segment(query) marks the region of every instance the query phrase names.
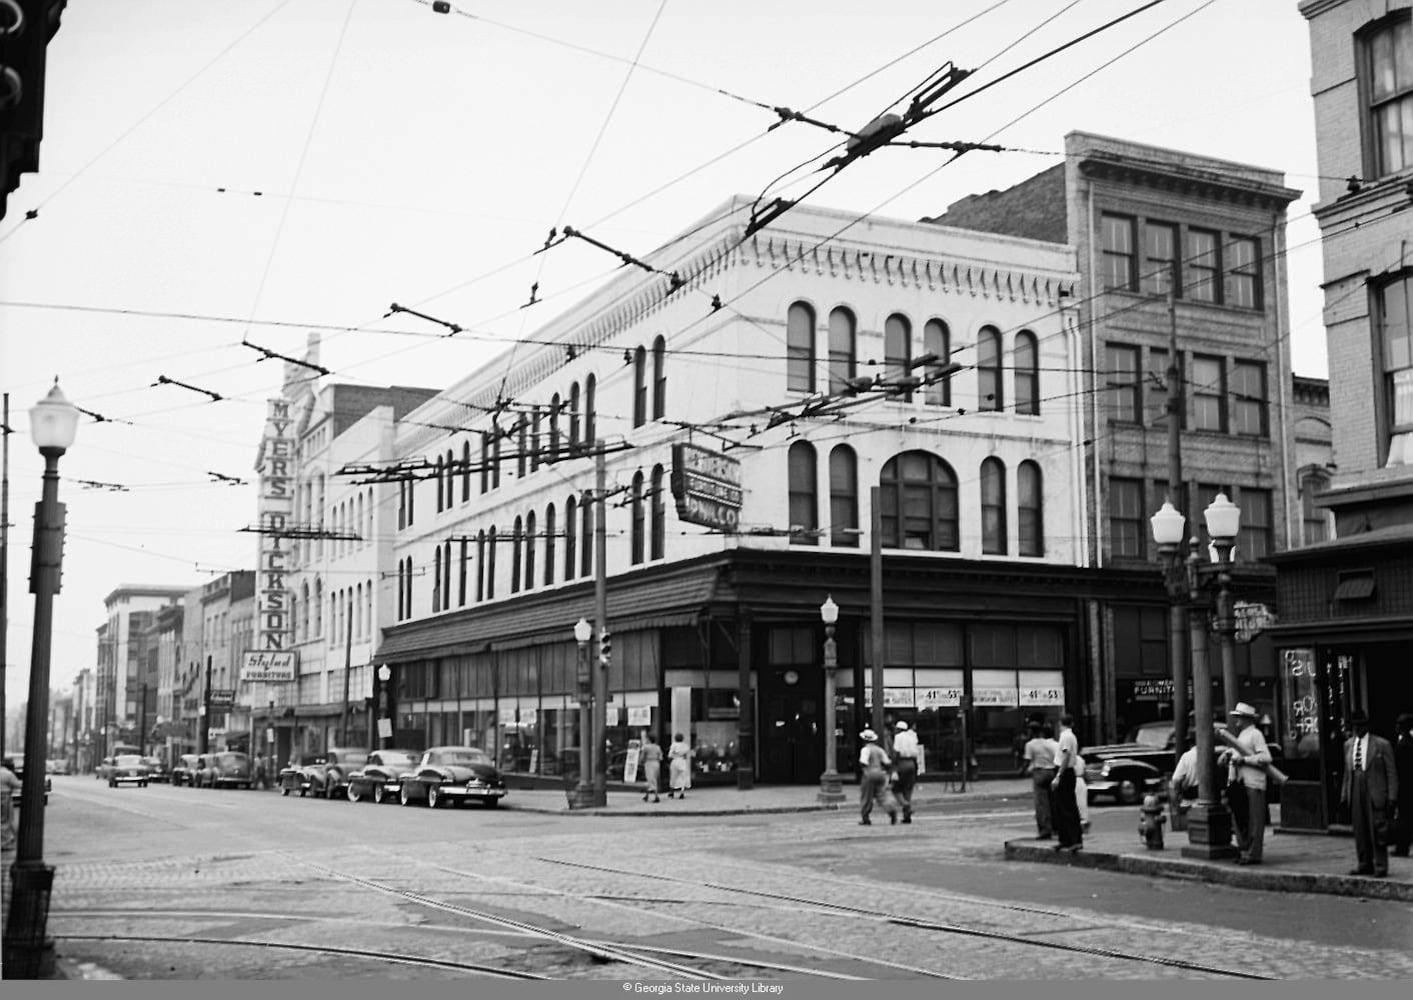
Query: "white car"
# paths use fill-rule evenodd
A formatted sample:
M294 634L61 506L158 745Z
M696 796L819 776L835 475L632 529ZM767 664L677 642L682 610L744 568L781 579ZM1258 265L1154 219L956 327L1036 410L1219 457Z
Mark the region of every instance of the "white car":
M121 784L128 783L135 784L141 787L146 787L149 780L149 770L141 756L124 754L114 758L107 775L109 787L116 787Z

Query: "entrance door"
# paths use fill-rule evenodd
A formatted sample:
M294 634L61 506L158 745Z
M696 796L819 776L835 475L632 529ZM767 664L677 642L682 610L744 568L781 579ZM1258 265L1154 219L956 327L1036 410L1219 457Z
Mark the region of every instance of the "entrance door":
M789 784L808 784L816 782L823 769L823 677L820 669L801 668L767 668L761 673L759 698L760 716L759 722L761 777L762 782Z
M1322 708L1321 731L1326 801L1329 805L1330 823L1348 824L1350 820L1348 808L1339 804L1344 771L1343 753L1344 741L1352 734L1347 721L1352 710L1362 704L1362 679L1355 667L1356 659L1353 650L1321 649L1321 678Z

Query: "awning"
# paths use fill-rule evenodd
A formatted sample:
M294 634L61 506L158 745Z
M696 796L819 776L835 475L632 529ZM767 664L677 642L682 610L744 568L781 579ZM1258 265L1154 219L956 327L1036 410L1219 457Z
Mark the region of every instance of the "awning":
M1375 589L1375 581L1372 573L1347 576L1340 580L1333 594L1333 601L1348 601L1369 599L1373 594Z

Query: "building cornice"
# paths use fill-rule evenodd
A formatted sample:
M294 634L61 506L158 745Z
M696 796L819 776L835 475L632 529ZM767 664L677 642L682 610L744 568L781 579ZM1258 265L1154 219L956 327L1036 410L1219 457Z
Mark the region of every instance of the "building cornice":
M1098 151L1083 154L1077 168L1086 178L1146 186L1161 190L1195 195L1209 199L1246 205L1269 211L1281 210L1301 196L1300 191L1279 185L1241 177L1230 173L1215 173L1197 168L1135 159L1131 157Z

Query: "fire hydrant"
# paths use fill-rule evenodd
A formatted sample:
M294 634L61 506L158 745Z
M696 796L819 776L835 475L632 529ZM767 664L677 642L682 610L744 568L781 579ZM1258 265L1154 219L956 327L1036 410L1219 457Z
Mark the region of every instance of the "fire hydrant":
M1163 828L1166 818L1157 794L1148 794L1142 802L1138 830L1148 849L1164 849Z

